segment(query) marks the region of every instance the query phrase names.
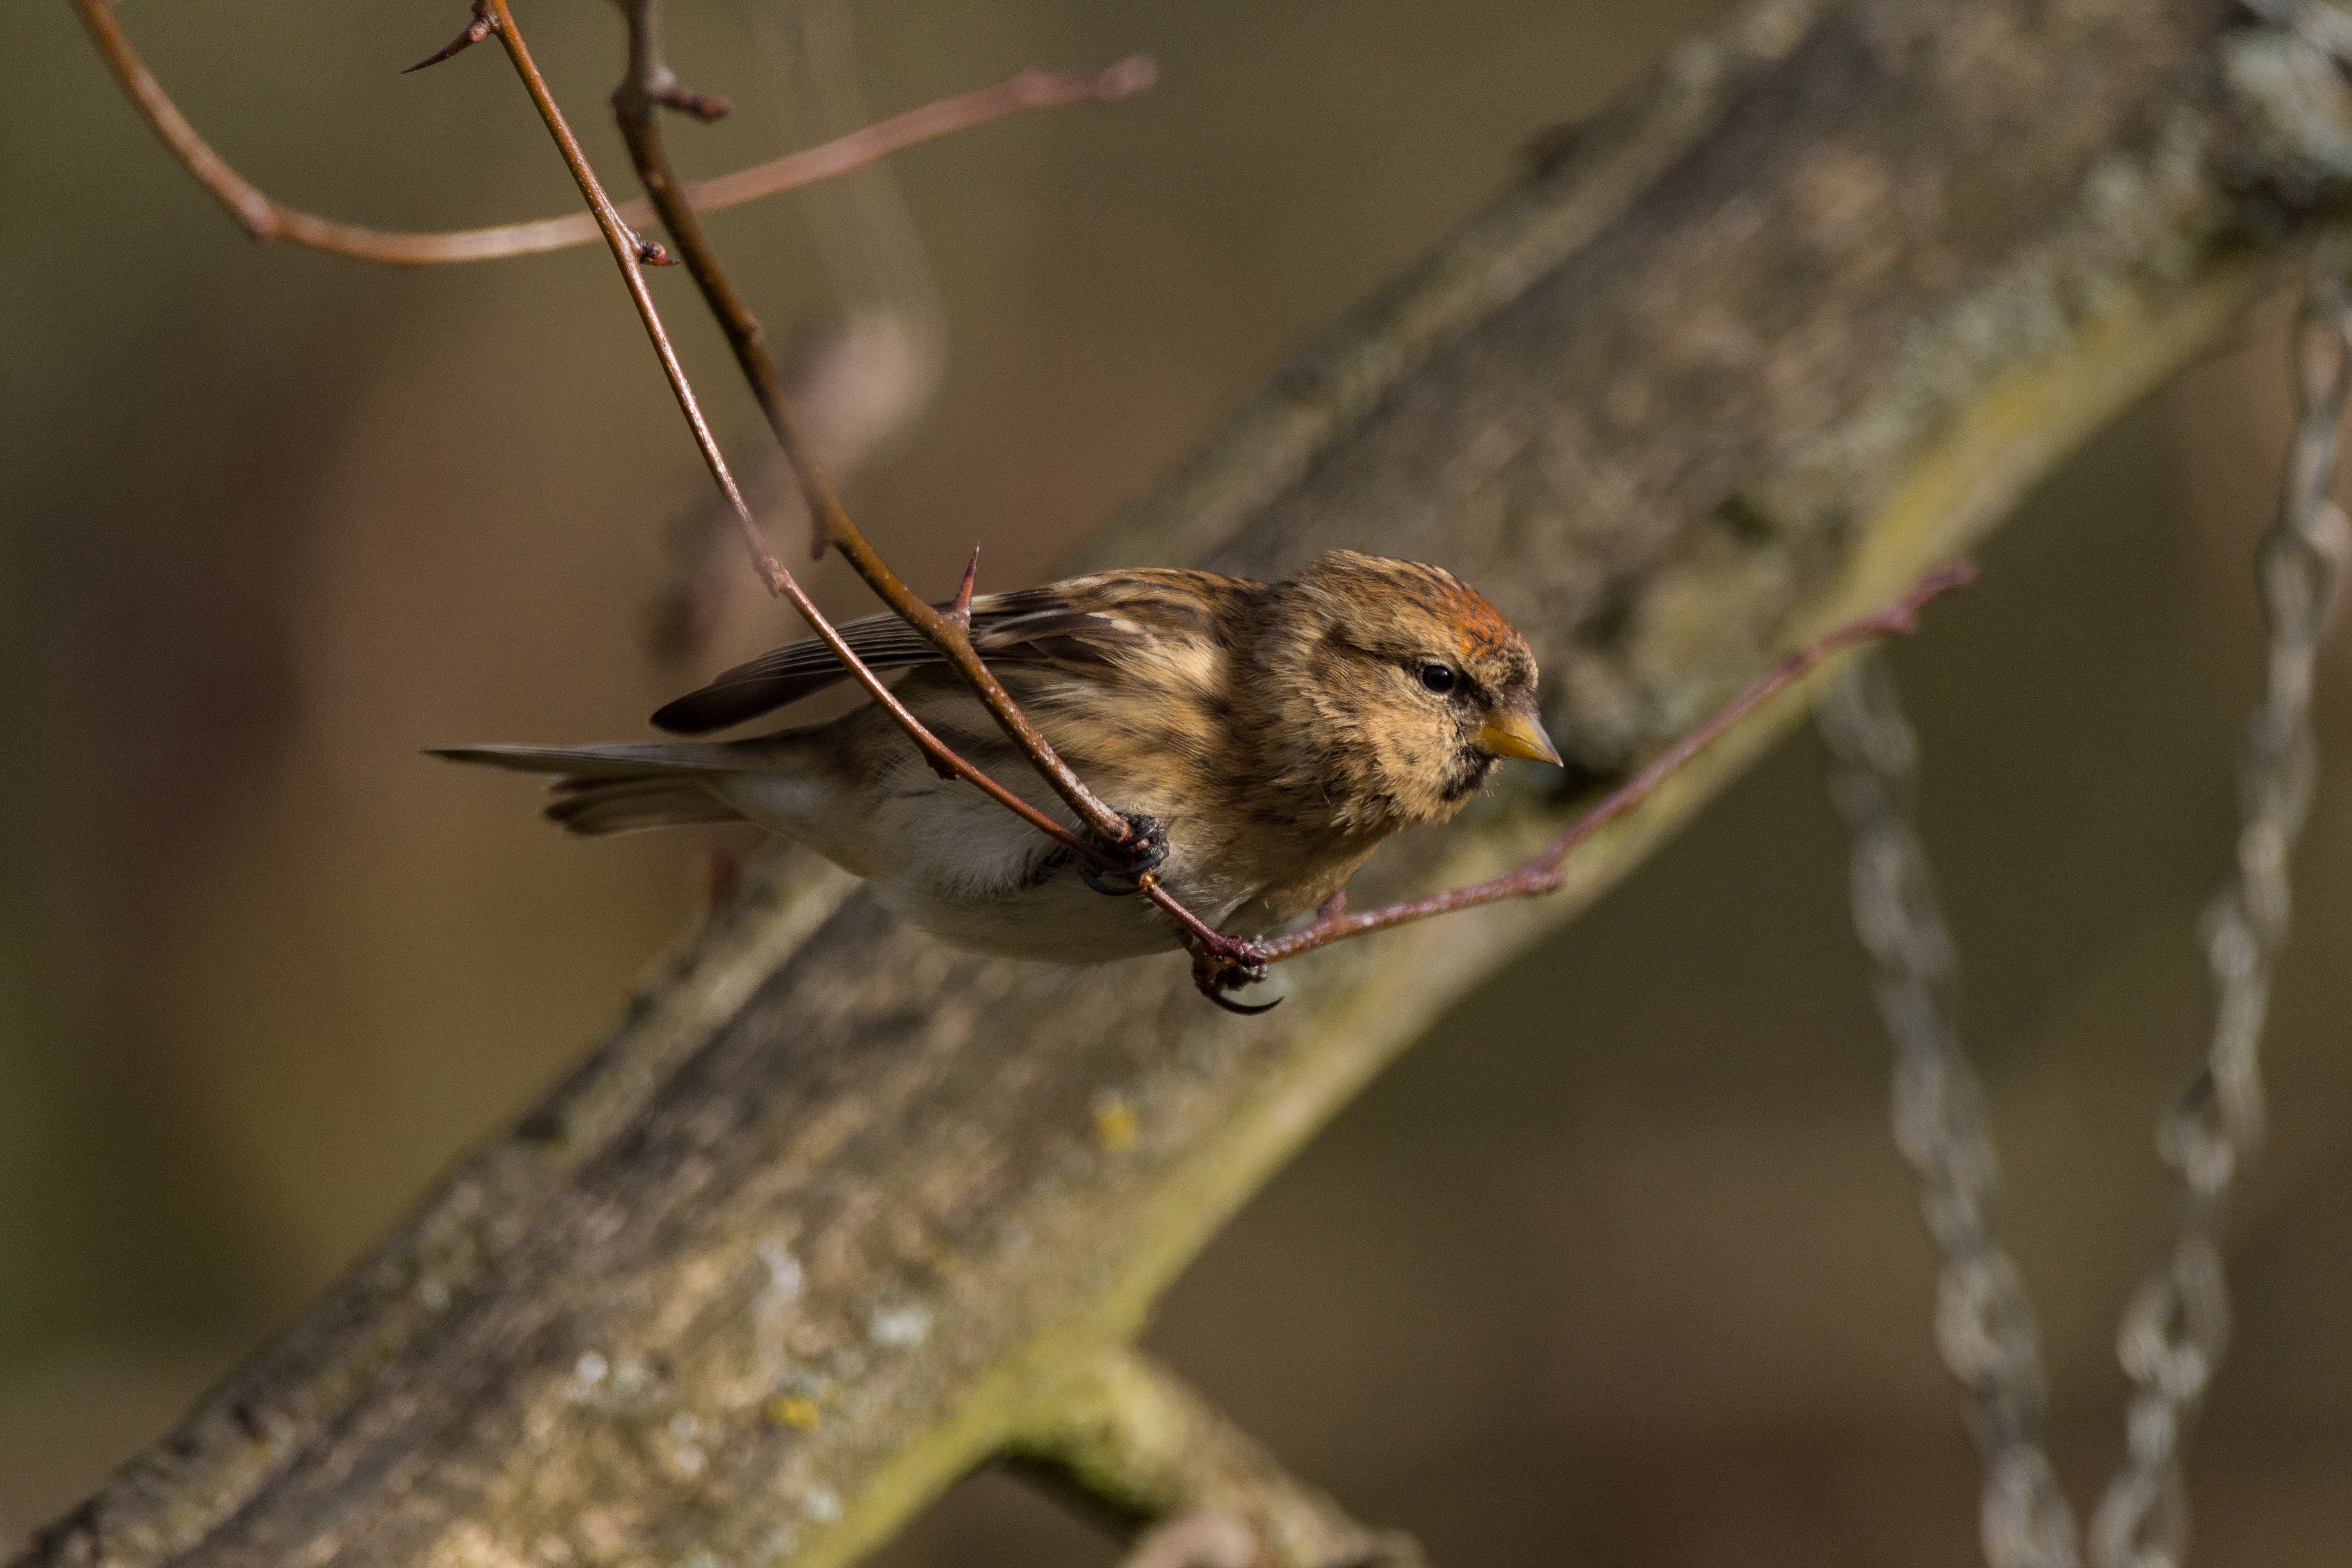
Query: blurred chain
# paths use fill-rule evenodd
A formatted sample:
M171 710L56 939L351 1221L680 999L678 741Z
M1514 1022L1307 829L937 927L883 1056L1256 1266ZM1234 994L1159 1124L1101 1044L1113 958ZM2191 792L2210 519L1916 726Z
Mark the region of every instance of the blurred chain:
M2188 1427L2227 1344L2229 1322L2219 1238L2230 1182L2263 1134L2259 1047L2272 966L2289 925L2286 862L2308 809L2315 769L2309 711L2313 665L2352 553L2352 527L2331 500L2343 414L2352 392L2352 256L2340 234L2320 244L2293 344L2298 418L2278 518L2258 549L2258 582L2269 634L2267 682L2238 760L2241 824L2233 871L2202 914L2199 928L2215 994L2215 1023L2206 1066L2158 1131L2160 1155L2180 1178L2185 1195L2172 1248L2126 1308L2117 1353L2132 1384L2125 1463L2095 1513L2088 1542L2094 1568L2178 1568L2185 1558L2189 1517L2180 1461ZM1908 823L1917 751L1883 662L1861 659L1823 700L1817 720L1831 753L1830 788L1852 837L1852 898L1858 934L1874 966L1874 990L1895 1046L1895 1139L1918 1174L1928 1227L1944 1259L1936 1320L1938 1346L1970 1396L1970 1426L1986 1464L1979 1531L1991 1568L2074 1568L2076 1528L2042 1448L2044 1388L2031 1311L2016 1272L1990 1232L1999 1169L1985 1127L1979 1086L1961 1050L1957 1027L1957 958L1924 854Z
M2237 772L2241 818L2233 869L2201 915L2200 929L2216 1006L2207 1065L2158 1131L2158 1150L2181 1180L2185 1197L2171 1254L2141 1285L2124 1314L2117 1352L2132 1384L2126 1460L2094 1516L2089 1547L2096 1568L2177 1568L2186 1555L2187 1509L2179 1460L2189 1425L2228 1341L2228 1306L2218 1245L2226 1198L2236 1170L2259 1146L2264 1116L2258 1054L2273 964L2287 932L2290 907L2286 864L2309 807L2316 763L2309 716L2314 658L2337 605L2352 531L2332 498L2345 405L2352 391L2352 300L2345 237L2338 233L2319 244L2292 347L2298 416L2278 517L2258 548L2258 585L2269 633L2266 688L2242 740Z
M1991 1568L2075 1568L2077 1527L2042 1447L2046 1392L2032 1314L2018 1273L1994 1236L1993 1209L2000 1178L1977 1078L1959 1044L1957 952L1942 916L1929 865L1909 822L1916 768L1916 745L1884 662L1874 655L1858 659L1822 701L1816 721L1831 754L1828 785L1851 837L1851 895L1857 933L1874 965L1873 990L1895 1048L1892 1110L1895 1142L1916 1173L1927 1222L1942 1260L1935 1331L1942 1355L1969 1394L1969 1424L1986 1466L1979 1529Z
M2352 58L2352 16L2323 0L2242 0L2245 9L2265 22L2289 31L2320 51L2343 58Z

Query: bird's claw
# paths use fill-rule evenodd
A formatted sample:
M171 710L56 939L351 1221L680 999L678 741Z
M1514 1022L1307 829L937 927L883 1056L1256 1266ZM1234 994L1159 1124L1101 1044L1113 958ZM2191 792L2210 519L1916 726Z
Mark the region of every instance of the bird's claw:
M1197 989L1209 1000L1223 1010L1246 1016L1265 1013L1280 1004L1281 996L1257 1005L1233 1001L1226 993L1262 982L1267 975L1267 965L1252 942L1229 938L1216 948L1196 951L1192 973Z
M1127 837L1117 848L1130 852L1132 858L1121 866L1099 868L1081 861L1079 873L1087 886L1099 893L1115 897L1130 896L1143 889L1144 879L1159 868L1168 858L1169 845L1164 826L1154 817L1145 814L1121 813L1129 829Z
M1254 1005L1239 1003L1212 991L1208 997L1214 1005L1230 1013L1242 1016L1255 1016L1265 1013L1279 1005L1282 998L1278 997L1265 1003Z

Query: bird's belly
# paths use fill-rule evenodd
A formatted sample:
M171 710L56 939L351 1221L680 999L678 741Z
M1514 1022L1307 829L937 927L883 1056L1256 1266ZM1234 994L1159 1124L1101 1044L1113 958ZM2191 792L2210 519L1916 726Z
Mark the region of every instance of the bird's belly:
M1069 852L973 790L939 782L908 767L900 771L874 819L875 866L870 877L882 901L919 927L959 947L996 955L1054 963L1088 964L1169 951L1181 945L1174 926L1145 897L1099 894L1084 882ZM1038 782L1008 767L992 770L1053 816L1067 816Z
M1142 896L1108 896L1095 891L1074 874L1064 873L991 900L945 896L919 881L894 878L877 884L882 900L919 927L956 946L994 955L1063 963L1091 964L1171 951L1181 946L1181 939L1170 920Z

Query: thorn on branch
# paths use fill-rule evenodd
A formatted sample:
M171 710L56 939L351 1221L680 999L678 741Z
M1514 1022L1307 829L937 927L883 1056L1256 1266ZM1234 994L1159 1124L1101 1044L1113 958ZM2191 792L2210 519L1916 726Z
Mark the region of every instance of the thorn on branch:
M976 583L976 575L982 549L977 543L969 561L953 604L946 613L946 618L957 626L968 630L971 624L971 605Z
M473 21L455 40L430 57L404 69L401 74L411 74L448 59L488 38L497 28L496 19L478 0Z

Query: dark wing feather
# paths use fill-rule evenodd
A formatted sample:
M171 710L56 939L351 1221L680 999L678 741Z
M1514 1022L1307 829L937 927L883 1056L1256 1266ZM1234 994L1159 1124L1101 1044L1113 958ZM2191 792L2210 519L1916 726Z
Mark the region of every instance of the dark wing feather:
M847 677L849 671L821 639L812 637L767 653L727 671L704 687L670 702L652 715L651 723L674 733L702 734L728 728L817 692ZM838 628L852 651L870 668L882 670L936 661L940 656L919 634L893 614L855 621Z
M1149 634L1129 623L1073 605L1055 585L978 598L972 603L971 627L975 648L988 659L1021 662L1101 663L1113 649L1147 641ZM674 733L702 734L730 727L801 700L847 678L848 670L821 639L813 637L761 655L656 711L651 723ZM870 668L880 671L943 661L922 635L894 615L883 615L850 623L838 628L849 648Z

